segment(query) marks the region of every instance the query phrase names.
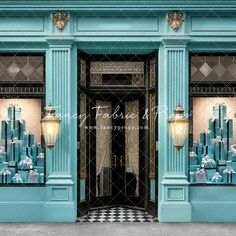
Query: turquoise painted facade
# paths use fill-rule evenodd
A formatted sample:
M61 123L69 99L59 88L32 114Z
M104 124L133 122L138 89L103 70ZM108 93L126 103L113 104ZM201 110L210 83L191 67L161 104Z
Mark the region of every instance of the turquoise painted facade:
M74 1L57 1L0 1L0 52L44 52L46 56L46 99L58 107L58 112L69 116L63 117L61 131L55 149L47 152L47 164L46 169L47 179L45 187L0 187L0 221L62 221L75 222L77 217L77 202L81 199L77 199L77 151L77 120L72 117L77 111L77 76L79 72L77 66L77 51L81 50L87 53L96 54L147 54L158 49L158 105L167 109L159 113L158 134L159 139L158 172L158 219L163 222L203 222L236 221L236 187L214 186L208 187L190 186L187 178L188 164L188 139L182 150L178 152L173 146L169 133L167 120L179 100L187 113L188 109L189 63L188 57L190 52L236 52L236 22L235 18L236 8L235 1L168 1ZM51 20L51 14L56 10L62 10L68 13L70 17L65 29L60 33ZM173 10L180 10L184 13L185 19L181 26L176 32L172 29L167 21L167 13ZM80 198L85 198L82 190Z

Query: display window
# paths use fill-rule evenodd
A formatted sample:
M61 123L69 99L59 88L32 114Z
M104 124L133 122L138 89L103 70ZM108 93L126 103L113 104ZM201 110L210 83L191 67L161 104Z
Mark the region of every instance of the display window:
M40 122L44 105L45 91L44 55L40 54L30 55L23 54L13 55L2 54L0 57L0 119L1 123L0 132L1 136L0 149L0 185L5 186L11 186L16 185L25 186L40 185L45 183L45 162L44 145L42 141Z
M189 180L191 184L200 185L206 185L210 184L217 185L231 185L236 184L236 99L235 95L236 89L236 56L229 54L192 54L190 57L190 141L189 162L190 166L189 171Z

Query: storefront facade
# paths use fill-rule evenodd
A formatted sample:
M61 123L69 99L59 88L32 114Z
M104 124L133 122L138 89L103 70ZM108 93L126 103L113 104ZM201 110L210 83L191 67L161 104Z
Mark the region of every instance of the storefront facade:
M125 74L131 74L131 78L146 78L148 82L135 87L142 91L143 98L131 85L124 89L105 84L111 91L131 96L122 104L136 104L126 102L143 101L142 106L151 107L158 106L158 118L155 123L147 123L150 132L143 134L149 141L142 144L147 153L143 154L147 160L145 173L142 181L146 192L143 196L144 208L157 216L160 222L221 222L236 221L236 202L235 197L236 189L234 184L208 184L194 185L189 182L189 143L187 139L183 148L179 151L174 147L169 130L168 120L179 101L187 114L192 114L191 96L195 93L191 89L190 77L195 73L191 65L191 55L207 56L212 55L235 55L235 9L234 1L229 1L225 4L207 0L203 3L192 1L176 1L174 6L172 1L149 1L145 4L140 1L85 1L71 1L67 3L59 1L39 1L35 3L31 1L2 1L0 5L1 12L0 37L0 55L44 55L45 105L51 102L61 116L61 127L55 148L46 152L45 184L34 186L0 185L0 221L7 222L16 221L39 222L50 222L54 221L75 222L84 208L88 208L92 198L88 191L96 191L86 187L94 184L90 178L92 166L81 169L85 161L90 162L86 157L86 151L93 143L83 143L85 136L79 123L78 114L87 110L86 103L83 111L83 94L93 102L90 98L96 92L101 94L105 91L95 86L87 87L86 78L95 78L91 76L97 70L105 74L119 74L117 69L126 70L122 65L115 64L118 61L141 62L145 64L145 69L140 71L131 63ZM89 62L114 62L113 70L111 65L98 64L93 68ZM209 67L199 69L203 76L211 73ZM234 98L234 89L229 93L225 92L225 96ZM105 66L109 67L110 73L106 73ZM104 81L110 81L111 77L105 77ZM210 97L216 97L217 93L212 93ZM135 193L142 192L141 186ZM60 10L62 15L55 14ZM115 102L108 98L107 102ZM208 94L204 90L202 94ZM132 137L136 134L130 133ZM134 152L138 150L129 149Z

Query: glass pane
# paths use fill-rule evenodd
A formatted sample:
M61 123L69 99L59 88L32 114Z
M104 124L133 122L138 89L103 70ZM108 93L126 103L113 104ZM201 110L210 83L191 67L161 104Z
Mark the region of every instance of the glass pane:
M24 55L11 56L1 55L0 58L0 81L43 81L44 79L44 60L43 56L22 56Z
M33 184L44 183L44 155L41 143L41 132L40 128L41 110L42 103L41 99L0 99L1 138L0 155L0 184L22 184L20 183L29 184Z
M190 183L197 183L220 184L229 184L233 183L236 184L236 179L234 175L236 156L236 147L234 143L236 139L236 124L235 120L236 116L236 99L229 97L196 97L192 99L192 110L193 114L192 121L192 130L193 144L189 153L190 165Z
M235 57L230 55L208 55L204 56L196 54L191 56L191 81L216 81L220 82L229 81L234 81L236 78L236 68Z
M111 181L110 179L111 175L111 171L112 149L112 128L108 128L112 126L112 120L111 116L112 112L112 103L107 101L101 101L97 100L96 103L97 113L100 113L101 108L103 113L108 115L106 117L100 116L99 115L96 119L96 176L97 178L96 196L109 196L111 193L111 184L110 186Z

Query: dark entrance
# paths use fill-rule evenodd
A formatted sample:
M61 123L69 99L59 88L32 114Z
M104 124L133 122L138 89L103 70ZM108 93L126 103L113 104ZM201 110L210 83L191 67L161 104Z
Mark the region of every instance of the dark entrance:
M79 132L79 147L80 161L79 165L80 173L80 200L79 211L80 215L90 209L120 206L149 210L150 206L154 209L156 208L156 199L150 203L150 178L156 179L156 152L155 117L156 113L155 104L155 63L154 56L121 56L109 56L109 58L102 56L93 56L87 57L80 55L80 85L79 89L80 99L80 114L86 114L87 119L80 123ZM82 190L81 186L82 180L85 191L83 200L81 201ZM155 214L155 210L151 213Z
M118 93L109 94L95 95L90 100L90 141L91 145L89 165L90 203L90 208L99 207L120 205L127 206L132 206L142 208L145 206L145 196L148 192L147 188L148 184L145 177L148 173L148 163L145 157L145 119L143 118L145 114L145 98L143 94L121 95Z

